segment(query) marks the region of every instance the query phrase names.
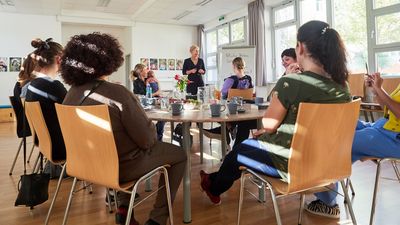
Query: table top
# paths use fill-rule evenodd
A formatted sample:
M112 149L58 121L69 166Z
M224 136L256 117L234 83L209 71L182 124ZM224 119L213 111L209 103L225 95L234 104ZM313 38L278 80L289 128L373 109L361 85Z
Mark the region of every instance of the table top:
M243 106L246 111L243 113L238 113L231 116L228 112L228 107L222 112L220 117L211 117L210 111L209 109L199 110L185 110L178 116L173 116L171 112L165 110L155 109L147 110L146 115L152 120L164 121L171 122L169 121L176 122L226 122L239 121L259 119L263 117L266 109L259 110L257 105L252 104L246 104Z

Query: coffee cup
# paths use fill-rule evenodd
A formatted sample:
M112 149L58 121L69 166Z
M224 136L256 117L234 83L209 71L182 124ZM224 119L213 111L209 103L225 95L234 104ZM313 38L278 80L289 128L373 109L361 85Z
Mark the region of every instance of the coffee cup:
M261 104L264 102L264 98L262 97L255 97L254 101L256 105Z
M229 114L233 115L231 114L236 114L237 112L238 104L234 102L230 102L228 105L228 108Z
M181 103L172 103L171 105L172 115L175 116L180 115L182 113L183 109L183 104Z
M210 106L211 116L214 117L219 117L221 115L221 111L222 112L226 109L225 105L222 105L217 103L215 104L211 104Z

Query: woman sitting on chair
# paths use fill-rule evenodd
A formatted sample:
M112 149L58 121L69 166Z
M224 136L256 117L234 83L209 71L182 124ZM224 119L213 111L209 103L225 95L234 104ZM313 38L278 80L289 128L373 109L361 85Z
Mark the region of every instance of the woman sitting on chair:
M111 123L119 158L119 176L122 183L134 180L157 167L167 164L171 165L168 169L172 201L174 199L184 173L186 164L186 153L180 148L174 145L157 141L155 127L152 122L146 115L137 97L123 86L106 81L107 77L117 70L123 64L123 53L120 45L116 39L108 34L94 33L90 34L73 36L67 44L63 55L61 68L63 80L71 86L63 103L67 105L92 105L105 104L109 106ZM158 192L154 206L145 225L165 225L169 216L166 196L165 192ZM125 193L118 193L119 207L115 219L118 224L125 223L130 195ZM164 178L160 176L159 186L164 186ZM137 225L137 221L132 217L130 224Z
M50 134L51 139L53 160L62 160L66 158L65 146L55 109L55 103L62 103L67 92L63 84L59 81L55 79L58 73L60 67L63 50L62 46L50 38L45 41L38 39L33 40L31 45L37 49L30 55L36 63L36 67L35 72L36 78L32 80L28 87L26 95L26 102L39 101L42 109L44 118Z
M366 86L371 87L380 105L385 108L384 117L373 123L358 121L352 147L352 162L355 162L365 157L390 158L400 158L400 120L397 118L400 118L400 84L394 92L389 95L382 87L383 80L380 75L380 73L374 73L366 78ZM315 214L331 217L330 215L322 214L319 212L321 208L325 208L327 202L333 204L336 200L337 193L333 191L316 193L317 200L313 201L306 209L308 211Z
M296 54L298 62L304 72L297 74L288 74L281 78L276 85L275 91L270 104L262 120L263 128L255 133L256 139L248 139L233 148L233 151L226 156L218 172L208 174L203 171L200 172L201 180L201 186L211 201L218 205L221 201L220 195L229 189L242 174L238 167L242 165L261 173L287 181L288 162L291 143L300 102L323 103L344 103L352 101L346 82L348 75L346 64L346 52L339 34L326 23L319 21L310 21L299 28L297 36ZM326 210L338 210L335 205Z

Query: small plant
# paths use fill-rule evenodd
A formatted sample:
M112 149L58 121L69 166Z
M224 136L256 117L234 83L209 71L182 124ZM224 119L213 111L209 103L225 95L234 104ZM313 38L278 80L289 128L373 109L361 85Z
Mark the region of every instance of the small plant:
M187 75L182 75L182 76L178 74L176 74L175 77L175 79L177 82L176 86L179 91L184 92L186 89L187 84L188 84L193 82L189 80Z

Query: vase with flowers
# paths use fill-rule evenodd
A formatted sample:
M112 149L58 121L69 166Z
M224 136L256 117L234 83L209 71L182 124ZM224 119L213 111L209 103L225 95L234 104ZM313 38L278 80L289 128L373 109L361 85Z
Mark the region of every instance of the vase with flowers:
M191 81L189 80L187 75L182 75L176 74L174 78L177 82L176 84L176 88L174 92L174 98L177 99L185 99L186 97L186 90L187 84L191 83Z

